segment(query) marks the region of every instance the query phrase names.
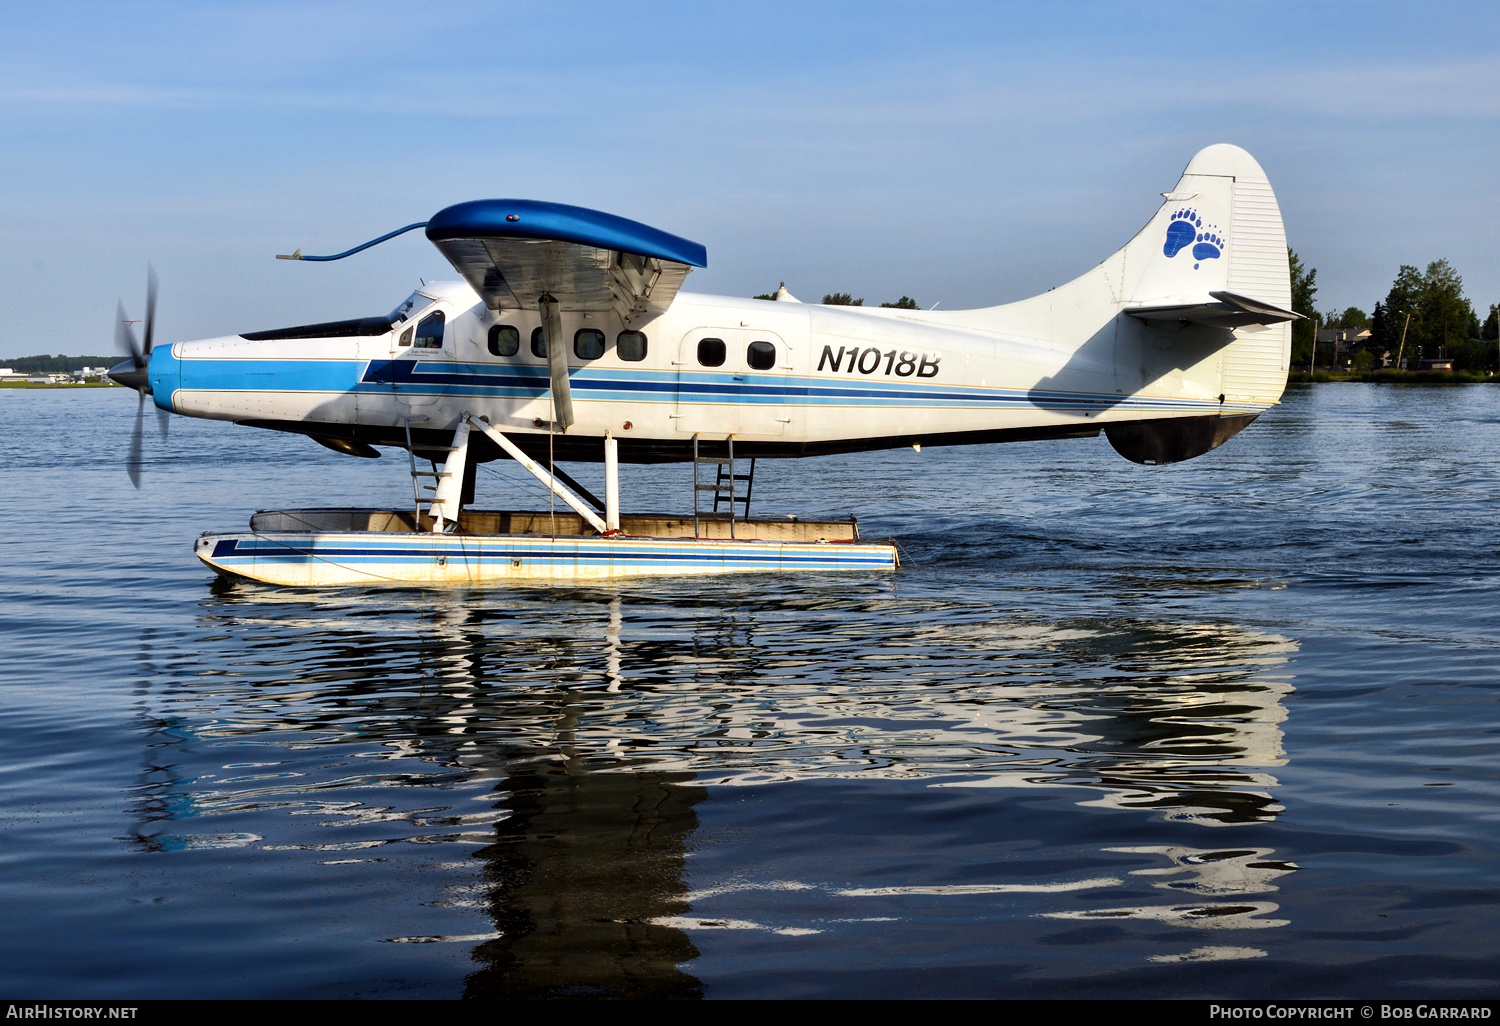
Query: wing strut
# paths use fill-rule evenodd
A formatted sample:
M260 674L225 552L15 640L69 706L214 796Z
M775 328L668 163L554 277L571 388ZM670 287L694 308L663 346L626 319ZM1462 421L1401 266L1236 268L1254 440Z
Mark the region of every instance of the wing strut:
M551 392L553 404L553 419L565 432L575 421L572 405L568 371L567 351L564 344L559 305L556 299L549 293L543 293L538 302L548 359Z
M606 521L602 519L555 476L529 457L506 436L487 422L466 412L465 419L470 426L481 431L574 510L601 535L611 533Z

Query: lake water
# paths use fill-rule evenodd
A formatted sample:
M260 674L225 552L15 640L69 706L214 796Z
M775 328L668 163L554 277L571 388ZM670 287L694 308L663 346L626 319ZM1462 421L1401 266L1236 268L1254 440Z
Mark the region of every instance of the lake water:
M191 553L199 531L242 529L256 507L406 504L411 492L403 453L372 462L337 456L301 438L175 417L164 443L149 420L141 490L123 472L136 405L127 391L0 391L0 470L6 490L0 544L0 908L0 992L37 997L812 996L1463 997L1500 991L1500 570L1500 388L1335 385L1289 390L1285 403L1215 453L1173 468L1134 467L1098 439L760 463L756 515L857 512L865 537L896 537L906 564L896 575L773 576L439 592L366 588L309 592L217 583ZM690 509L690 468L623 468L626 508ZM546 499L519 469L493 464L480 478L480 505L545 508Z

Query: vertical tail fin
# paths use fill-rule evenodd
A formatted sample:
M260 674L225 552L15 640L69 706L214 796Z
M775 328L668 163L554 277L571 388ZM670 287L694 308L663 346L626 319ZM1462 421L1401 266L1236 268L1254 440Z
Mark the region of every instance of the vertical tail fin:
M1287 310L1291 304L1289 268L1285 234L1277 202L1265 173L1246 150L1220 143L1197 152L1151 222L1106 265L1119 261L1122 307L1201 301L1211 292L1223 290ZM1284 323L1271 326L1235 329L1233 342L1220 353L1225 412L1273 404L1283 392L1290 353L1291 324Z
M1125 408L1105 416L1104 421L1149 420L1181 416L1233 416L1257 414L1280 400L1289 364L1291 331L1287 322L1243 327L1151 326L1126 313L1137 308L1208 305L1220 302L1212 294L1226 292L1250 301L1250 306L1291 307L1290 280L1285 235L1274 192L1258 163L1240 147L1220 143L1197 152L1150 222L1125 246L1085 274L1040 296L998 307L948 314L948 322L1074 348L1067 364L1046 380L1042 389L1171 400L1152 410L1135 403L1143 415L1131 418Z

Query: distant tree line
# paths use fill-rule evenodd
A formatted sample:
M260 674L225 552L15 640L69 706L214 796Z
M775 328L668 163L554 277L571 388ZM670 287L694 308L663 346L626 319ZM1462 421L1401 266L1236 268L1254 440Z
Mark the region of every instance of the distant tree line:
M823 305L854 306L859 307L864 305L864 298L855 298L849 293L831 293L824 295L821 302ZM914 299L903 294L897 301L878 304L883 308L908 309L915 310L920 308ZM754 299L775 301L777 297L777 293L757 294Z
M37 373L72 373L87 367L112 367L120 361L121 356L82 356L70 357L59 354L55 356L37 355L10 359L0 358L0 366L12 368L16 373L32 374Z
M1452 359L1455 371L1493 370L1497 368L1497 305L1491 305L1483 322L1464 293L1462 278L1446 259L1430 262L1424 271L1413 265L1402 265L1384 299L1376 302L1372 314L1352 305L1341 312L1315 312L1316 269L1305 267L1294 252L1289 250L1293 309L1309 318L1293 325L1292 364L1308 365L1313 359L1315 330L1343 328L1354 332L1371 331L1367 339L1345 344L1340 355L1362 371L1379 365L1416 367L1421 359ZM1334 344L1323 342L1316 347L1317 364L1331 368L1335 357Z

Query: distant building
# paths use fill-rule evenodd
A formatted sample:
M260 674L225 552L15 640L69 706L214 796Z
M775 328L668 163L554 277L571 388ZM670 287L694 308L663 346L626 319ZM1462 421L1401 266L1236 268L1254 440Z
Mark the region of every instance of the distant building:
M1419 362L1419 369L1425 371L1433 371L1447 373L1453 372L1454 368L1454 361L1451 359L1421 359Z
M1360 351L1368 349L1373 337L1370 328L1339 328L1320 328L1316 335L1318 346L1331 346L1333 353L1333 364L1338 365L1352 365L1354 355ZM1384 366L1386 362L1382 353L1372 352L1380 366Z
M1372 337L1372 331L1368 328L1355 329L1351 328L1325 328L1317 331L1317 340L1319 344L1331 344L1338 348L1357 347L1367 345Z

